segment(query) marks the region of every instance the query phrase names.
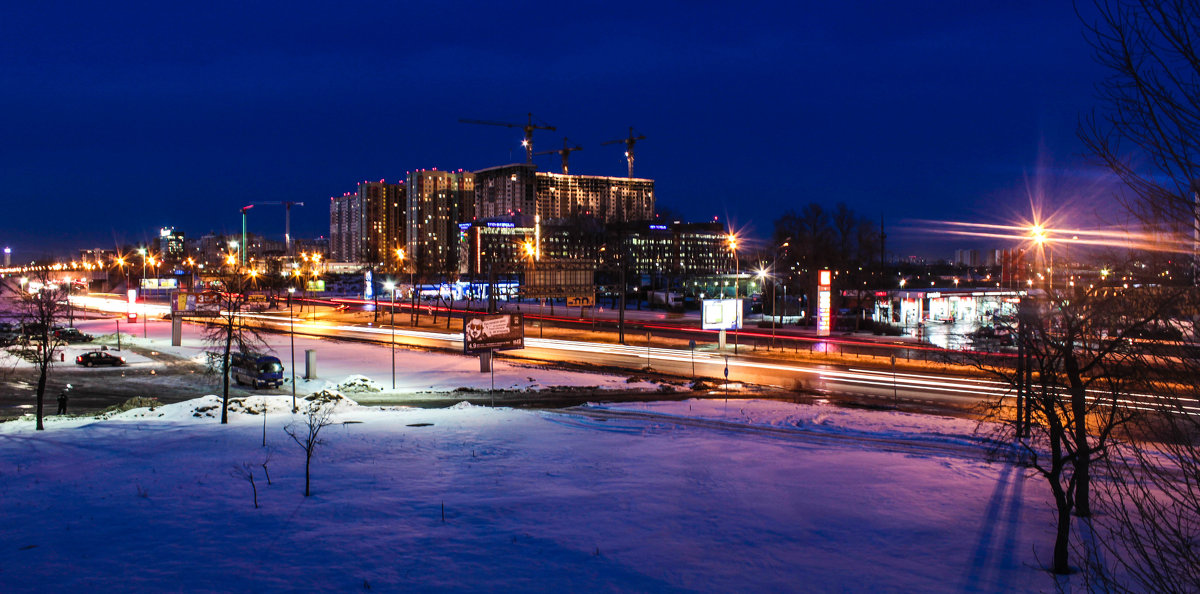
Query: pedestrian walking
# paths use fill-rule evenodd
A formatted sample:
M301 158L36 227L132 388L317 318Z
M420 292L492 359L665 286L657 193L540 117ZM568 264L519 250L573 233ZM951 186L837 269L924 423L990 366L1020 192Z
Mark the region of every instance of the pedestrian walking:
M68 394L72 387L71 384L67 384L60 393L57 399L58 403L58 409L56 414L63 415L67 414L67 405L69 398Z

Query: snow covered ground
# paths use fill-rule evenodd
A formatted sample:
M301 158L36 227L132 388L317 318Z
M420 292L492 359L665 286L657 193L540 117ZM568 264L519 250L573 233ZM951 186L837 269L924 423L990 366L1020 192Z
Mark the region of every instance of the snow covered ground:
M218 425L214 397L116 414L110 418L50 418L43 433L26 420L0 424L0 504L8 511L0 541L0 591L347 591L353 590L584 591L862 591L867 592L1052 591L1056 583L1043 570L1052 542L1051 512L1042 484L1008 465L985 462L970 422L938 417L748 400L592 405L564 413L467 406L437 410L340 404L313 462L313 496L303 497L304 453L282 430L292 419L289 396L255 396L235 404L230 425ZM244 462L255 472L261 508L254 509L250 483L229 472ZM267 456L272 483L268 486L261 464Z

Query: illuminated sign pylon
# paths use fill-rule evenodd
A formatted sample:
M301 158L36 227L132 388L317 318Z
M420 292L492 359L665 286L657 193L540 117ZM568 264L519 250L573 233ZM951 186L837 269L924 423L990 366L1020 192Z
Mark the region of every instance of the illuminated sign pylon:
M831 332L832 320L831 293L831 279L832 275L830 270L820 270L818 277L817 306L817 332L819 336L829 336Z

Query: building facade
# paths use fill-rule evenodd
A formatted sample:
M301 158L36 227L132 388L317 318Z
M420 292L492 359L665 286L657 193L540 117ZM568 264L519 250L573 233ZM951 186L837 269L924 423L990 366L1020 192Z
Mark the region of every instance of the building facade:
M343 262L358 262L360 258L363 230L361 225L362 217L362 204L357 193L351 193L347 192L341 196L330 197L330 232L329 257L332 261Z
M653 220L654 216L654 181L649 179L564 174L544 172L535 172L535 190L536 214L544 220L554 220L575 217L591 217L605 223Z
M159 246L159 251L163 260L166 264L174 266L180 264L186 258L186 245L184 232L171 227L165 227L160 229Z
M359 183L356 192L331 197L330 210L329 258L339 262L352 262L374 267L399 268L399 260L396 250L405 246L406 187L404 183L389 183L381 180L377 182L364 181Z
M513 164L479 170L474 172L475 195L472 219L483 220L536 214L535 190L536 186L536 166L527 164Z
M408 174L406 253L406 267L412 272L422 275L438 275L455 273L458 269L460 231L458 223L473 218L475 191L475 175L461 170L454 172L431 170L418 170Z
M476 171L474 218L478 220L518 216L538 216L546 222L583 217L590 217L604 223L650 220L654 218L654 181L650 179L562 174L536 171L536 166L527 164L513 164Z

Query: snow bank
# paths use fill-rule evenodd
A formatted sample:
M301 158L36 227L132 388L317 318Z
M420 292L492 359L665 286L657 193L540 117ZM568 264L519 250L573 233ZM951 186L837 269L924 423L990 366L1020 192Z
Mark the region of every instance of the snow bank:
M337 384L337 389L344 392L381 392L382 388L379 384L370 378L359 374L354 374L347 377Z

